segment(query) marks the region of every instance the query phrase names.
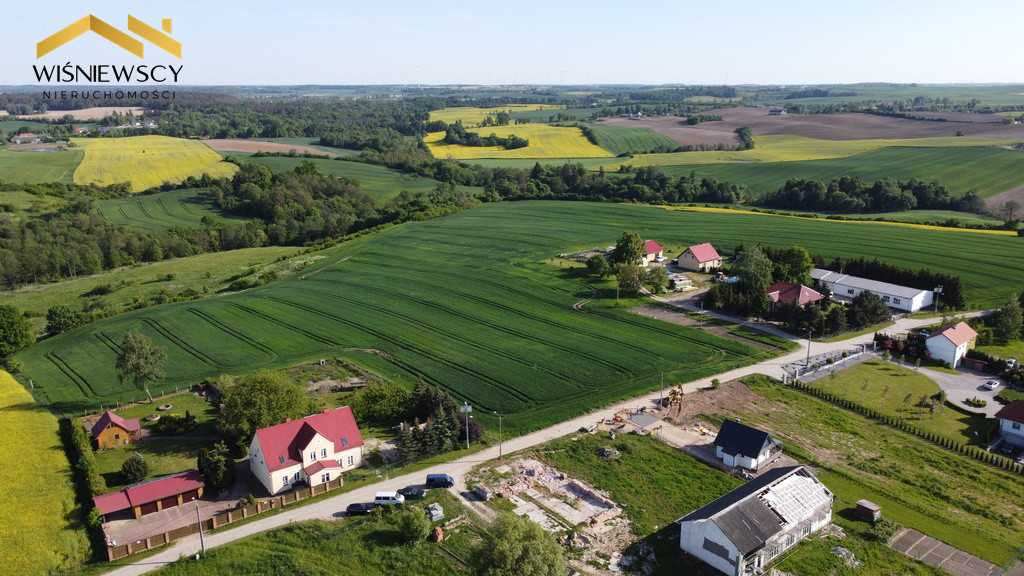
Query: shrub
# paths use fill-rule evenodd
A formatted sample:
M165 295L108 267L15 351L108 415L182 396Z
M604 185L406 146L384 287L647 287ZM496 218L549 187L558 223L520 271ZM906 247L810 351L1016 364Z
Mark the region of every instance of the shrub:
M133 452L131 456L122 464L121 473L126 482L132 484L139 482L147 477L149 473L149 466L143 455L137 452Z

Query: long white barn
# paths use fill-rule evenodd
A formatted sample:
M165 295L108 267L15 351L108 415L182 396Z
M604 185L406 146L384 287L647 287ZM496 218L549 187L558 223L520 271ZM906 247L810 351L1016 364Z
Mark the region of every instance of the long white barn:
M849 275L816 268L811 271L812 279L831 290L832 294L832 299L840 302L849 301L862 292L866 291L874 293L882 298L885 303L892 308L913 312L917 311L933 303L934 293L930 290L923 290Z

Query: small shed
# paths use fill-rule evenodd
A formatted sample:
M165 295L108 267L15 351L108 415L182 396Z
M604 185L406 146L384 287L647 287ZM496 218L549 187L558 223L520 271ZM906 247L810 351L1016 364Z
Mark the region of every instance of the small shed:
M878 505L865 499L863 499L856 502L855 515L859 518L866 521L874 523L881 519L881 506Z

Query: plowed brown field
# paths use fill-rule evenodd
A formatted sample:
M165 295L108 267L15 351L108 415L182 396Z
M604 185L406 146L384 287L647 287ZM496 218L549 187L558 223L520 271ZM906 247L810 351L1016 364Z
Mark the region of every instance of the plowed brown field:
M288 153L293 150L298 153L306 153L324 156L337 157L338 155L308 146L253 140L221 139L209 139L201 141L215 151L256 152Z

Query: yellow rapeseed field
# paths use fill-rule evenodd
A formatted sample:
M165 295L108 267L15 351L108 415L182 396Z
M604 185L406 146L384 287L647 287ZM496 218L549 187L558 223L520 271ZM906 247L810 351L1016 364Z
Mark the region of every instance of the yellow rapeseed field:
M540 110L564 109L565 105L535 104L510 104L501 106L487 108L471 107L454 107L431 111L430 120L439 120L451 124L460 119L467 128L479 125L488 116L502 111L511 112L518 112Z
M84 150L84 159L75 171L73 179L76 184L91 184L106 185L131 181L132 192L144 190L161 184L166 181L179 182L190 176L200 177L204 172L216 177L230 177L238 169L235 165L223 161L221 156L199 141L152 135L120 138L104 138L72 139L74 144Z
M740 163L818 160L850 156L885 147L957 147L1005 145L1014 142L978 137L946 137L903 139L829 140L816 139L790 135L768 135L755 137L755 149L743 151L709 151L638 155L627 163L635 166Z
M6 372L0 370L0 437L4 438L0 446L0 521L0 566L4 574L46 574L73 568L88 555L88 543L84 530L74 530L68 526L68 515L72 514L75 506L70 467L58 435L58 423L56 417L36 404L30 394Z
M591 158L614 157L610 152L589 142L579 128L550 126L545 124L522 124L506 126L486 127L474 131L485 137L493 133L504 138L511 134L529 140L529 145L523 148L508 150L502 147L473 147L445 144L443 140L445 132L430 133L424 140L433 155L437 158L451 158L459 160L465 160L489 158Z

